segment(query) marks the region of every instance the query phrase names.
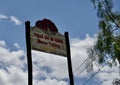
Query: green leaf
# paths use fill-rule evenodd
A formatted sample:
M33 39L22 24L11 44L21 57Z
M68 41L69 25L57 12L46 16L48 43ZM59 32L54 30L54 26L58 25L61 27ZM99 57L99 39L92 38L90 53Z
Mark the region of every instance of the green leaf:
M99 21L99 28L101 28L105 29L106 28L106 24L105 21L101 20L103 21Z
M94 53L99 57L99 61L97 62L101 63L105 63L105 59L104 61L106 55L109 55L109 58L113 57L112 58L113 63L112 61L111 63L115 64L114 63L116 64L116 58L118 61L120 65L120 13L118 12L113 12L112 7L113 9L113 1L111 0L91 0L91 1L96 8L97 10L97 16L99 19L99 23L98 25L100 29L100 32L98 34L96 44L94 46Z

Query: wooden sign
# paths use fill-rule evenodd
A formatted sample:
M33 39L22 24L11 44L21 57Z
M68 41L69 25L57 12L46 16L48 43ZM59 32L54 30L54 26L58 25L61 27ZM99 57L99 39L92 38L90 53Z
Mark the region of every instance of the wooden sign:
M45 30L37 27L31 27L30 30L31 44L31 48L34 50L42 51L45 52L59 55L63 56L67 56L66 48L66 44L64 35L61 35L61 34L57 32L53 32L48 29L49 30Z

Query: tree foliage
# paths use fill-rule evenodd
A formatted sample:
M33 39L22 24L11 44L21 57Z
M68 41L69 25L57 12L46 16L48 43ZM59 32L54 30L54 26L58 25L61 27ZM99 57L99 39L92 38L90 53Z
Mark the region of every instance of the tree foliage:
M95 8L97 12L97 16L99 19L99 26L98 24L100 31L101 32L99 32L97 37L97 41L95 45L92 50L93 50L92 53L94 50L94 53L93 53L95 57L97 55L99 58L99 63L103 63L106 62L107 59L112 59L112 63L111 61L110 64L116 63L116 61L117 59L120 65L120 13L118 12L114 12L113 8L112 10L113 6L113 1L111 0L91 0L92 4L93 2L94 8Z

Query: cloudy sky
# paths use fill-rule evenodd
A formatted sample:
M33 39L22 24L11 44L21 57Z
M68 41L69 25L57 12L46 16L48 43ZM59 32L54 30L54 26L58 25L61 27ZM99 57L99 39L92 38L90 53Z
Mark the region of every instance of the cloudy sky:
M31 26L34 26L35 22L44 18L47 18L51 20L55 23L58 28L60 33L64 34L65 31L68 31L70 36L71 52L72 61L74 77L75 85L112 85L112 80L119 77L118 72L119 74L118 67L115 67L111 68L107 66L102 67L98 67L98 65L95 61L93 64L93 72L91 73L87 73L86 67L86 63L87 62L83 63L87 58L87 49L94 45L96 38L96 34L99 30L98 29L98 19L96 16L96 12L93 7L89 0L73 0L75 1L70 0L70 1L66 0L66 1L62 0L58 1L54 0L49 1L47 0L22 0L18 1L16 0L12 0L12 2L9 0L1 0L0 3L0 84L3 85L27 85L27 79L28 81L27 72L26 47L25 36L25 24L24 26L25 21L29 21L31 22ZM33 66L33 85L68 85L69 80L67 66L67 59L64 57L54 55L41 52L33 51L32 50ZM119 0L116 0L114 9L119 11L120 4ZM100 71L98 70L101 69Z

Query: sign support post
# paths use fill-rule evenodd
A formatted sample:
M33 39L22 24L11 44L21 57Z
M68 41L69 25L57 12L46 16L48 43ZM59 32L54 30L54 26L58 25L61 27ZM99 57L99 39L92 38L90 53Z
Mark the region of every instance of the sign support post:
M64 36L65 35L66 46L67 52L67 56L68 68L69 75L70 81L70 85L74 85L74 80L73 76L72 67L71 57L70 48L69 39L68 35L69 37L68 32L65 32Z
M33 84L32 63L32 58L31 49L36 50L42 51L44 52L51 53L59 55L62 55L67 57L68 66L68 70L70 82L70 85L74 85L74 78L72 70L72 64L71 57L70 48L69 37L68 32L65 32L64 35L62 35L58 33L60 35L56 35L54 36L50 34L48 36L48 31L44 32L46 31L43 31L43 29L39 30L38 28L31 28L30 25L30 21L26 21L25 23L26 37L26 41L27 55L28 71L28 85L32 85ZM51 25L52 27L52 24ZM34 44L35 43L37 44ZM47 45L49 46L46 46Z
M26 43L27 51L27 55L28 69L28 85L32 85L32 61L31 50L31 46L30 33L30 21L26 21L25 23L26 33Z

